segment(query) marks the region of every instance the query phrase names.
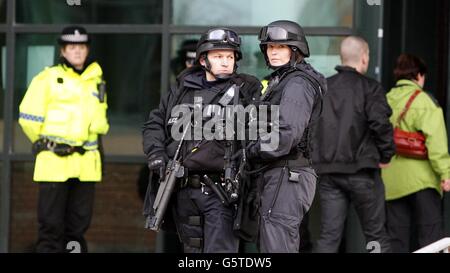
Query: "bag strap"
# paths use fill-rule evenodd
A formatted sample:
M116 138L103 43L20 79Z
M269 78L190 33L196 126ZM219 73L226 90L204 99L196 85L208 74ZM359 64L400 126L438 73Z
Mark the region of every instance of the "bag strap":
M418 95L421 91L420 90L416 90L410 97L406 104L404 108L397 119L395 128L396 127L399 127L400 123L404 118L411 105L414 100Z

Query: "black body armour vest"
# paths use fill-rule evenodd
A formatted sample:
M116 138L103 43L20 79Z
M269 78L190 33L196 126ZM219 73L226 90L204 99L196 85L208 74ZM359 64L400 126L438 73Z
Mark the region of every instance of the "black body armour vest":
M190 134L190 139L185 140L180 152L182 160L182 165L188 169L190 173L197 172L209 172L213 173L222 172L224 167L225 141L216 139L206 140L204 134L204 127L212 118L223 119L225 108L220 103L229 90L234 84L231 80L226 82L217 84L210 88L200 89L183 88L178 97L175 104L172 108L178 105L185 105L191 109L192 113L192 119ZM169 133L173 124L179 117L175 117L171 116L167 125ZM233 97L231 97L226 105L233 105ZM212 127L211 132L215 133L216 128ZM221 112L217 117L217 113L217 111ZM201 104L198 102L201 98ZM197 136L194 138L194 133Z
M311 76L297 68L291 68L276 78L272 78L268 86L265 94L262 98L262 103L270 103L270 105L280 105L281 100L284 88L291 78L300 77L304 79L312 85L315 91L314 102L308 126L306 127L299 144L291 150L289 154L281 158L280 161L287 160L296 160L303 157L311 163L311 144L310 146L311 133L314 122L318 120L322 110L322 95L323 97L322 89L318 81Z

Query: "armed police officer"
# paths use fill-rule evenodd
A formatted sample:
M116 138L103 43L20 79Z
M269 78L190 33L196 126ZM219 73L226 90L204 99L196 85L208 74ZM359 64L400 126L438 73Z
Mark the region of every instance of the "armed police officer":
M261 171L259 178L259 185L261 189L260 228L259 247L261 252L298 252L299 244L299 227L304 215L309 209L315 193L316 175L311 167L309 149L310 123L316 119L320 111L321 101L321 95L326 89L326 83L324 77L312 68L304 59L310 55L309 48L302 28L295 22L282 20L273 22L262 28L259 35L260 45L261 50L270 69L275 71L268 76L268 85L261 98L261 103L279 107L272 110L268 131L247 147L248 160L258 164ZM274 111L278 111L278 115L273 115Z
M101 66L88 57L90 39L85 29L78 26L71 26L63 29L58 41L60 45L61 63L46 69L34 77L20 105L19 123L27 136L33 143L33 151L36 156L34 175L34 181L39 183L38 219L39 225L38 239L36 247L36 252L65 252L68 242L78 243L81 251L88 251L84 235L90 224L94 202L94 184L102 179L102 167L98 141L100 135L107 133L109 126L106 114L107 106Z
M152 175L147 196L148 201L144 206L144 214L152 219L156 203L166 198L159 196L161 188L169 183L164 178L168 176L174 161L178 162L175 168L185 170L178 176L170 207L178 234L183 243L185 252L227 252L232 253L238 251L239 241L235 231L239 229L235 224L238 203L233 194L242 192L235 186L239 162L231 162L232 155L242 144L236 140L234 130L231 142L219 137L212 138L195 134L200 128L200 133L207 131L206 122L216 118L223 119L224 107L237 104L248 105L256 99L261 89L261 83L252 76L236 73L237 63L243 56L240 49L241 39L234 30L223 28L214 28L202 35L197 45L195 66L182 72L177 78L177 82L162 99L159 108L151 112L148 120L143 127L143 146ZM191 121L190 113L180 115L176 110L184 107L193 111L200 109L201 120ZM179 131L172 129L187 120L188 124ZM220 135L220 126L214 126L213 135ZM159 180L160 184L156 201L151 197L157 190ZM164 229L171 219L166 214L164 221ZM175 137L175 132L183 132L182 137ZM158 231L154 221L149 226ZM231 184L226 183L231 172Z

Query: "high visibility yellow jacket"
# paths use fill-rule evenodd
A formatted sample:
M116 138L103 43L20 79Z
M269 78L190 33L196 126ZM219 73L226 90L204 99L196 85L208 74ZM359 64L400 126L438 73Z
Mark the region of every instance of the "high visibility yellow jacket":
M77 74L73 69L63 64L57 65L46 69L34 77L19 107L19 123L29 139L34 142L41 138L46 138L59 143L64 143L73 146L81 146L88 151L83 155L75 153L68 156L60 157L50 151L43 151L37 154L34 173L34 181L59 182L64 182L71 178L77 178L81 181L101 181L101 164L97 141L99 134L106 134L109 128L106 112L107 108L106 95L104 101L100 103L98 85L102 80L102 70L98 63L94 62L85 69L81 75Z
M400 80L390 91L387 95L388 102L392 109L393 113L390 120L394 126L398 117L411 96L417 90L422 91L414 100L400 125L400 129L411 132L421 131L426 137L426 146L428 150L429 160L419 160L395 155L390 162L390 166L382 170L382 177L385 184L386 196L387 201L395 200L428 188L434 189L442 195L442 191L439 184L441 180L450 178L450 157L448 153L447 141L447 135L442 108L427 93L423 92L422 88L412 81L406 80Z

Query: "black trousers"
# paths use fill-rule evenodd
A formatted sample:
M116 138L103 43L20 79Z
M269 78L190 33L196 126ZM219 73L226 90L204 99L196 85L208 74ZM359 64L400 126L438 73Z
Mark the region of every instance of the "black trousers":
M300 226L305 214L309 209L314 199L317 179L315 173L312 169L306 167L296 170L292 170L299 175L298 181L291 181L289 178L289 170L284 168L273 168L266 171L259 176L259 185L261 189L260 225L258 245L260 252L265 253L298 253L301 240Z
M361 223L367 244L373 241L378 244L381 252L391 252L389 238L385 226L386 220L385 211L384 186L378 169L366 169L353 174L329 174L320 176L319 189L321 208L321 223L320 234L315 251L322 253L337 253L342 237L349 204L353 203Z
M299 233L301 238L299 248L299 252L302 253L308 253L312 252L313 245L312 243L311 234L309 228L309 221L310 215L308 210L304 216L300 225Z
M39 182L38 218L39 227L38 234L38 240L36 246L36 252L59 252L76 251L87 252L87 246L84 235L90 224L93 210L95 186L95 182L81 182L77 179L70 179L65 182Z
M187 187L178 191L174 213L174 217L179 235L183 243L185 253L237 253L239 248L239 238L233 234L233 208L225 206L221 203L219 197L206 185L203 189ZM196 217L199 221L190 221Z
M423 247L440 239L444 236L443 227L442 202L440 195L436 190L430 188L415 193L386 203L387 209L387 229L391 239L391 244L394 252L403 253L411 252Z

